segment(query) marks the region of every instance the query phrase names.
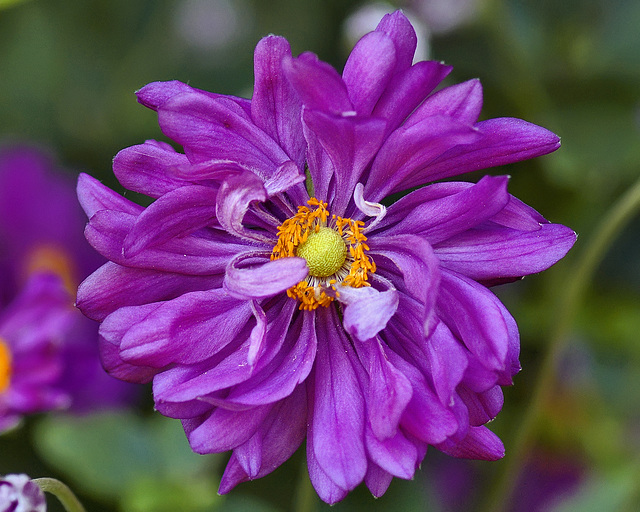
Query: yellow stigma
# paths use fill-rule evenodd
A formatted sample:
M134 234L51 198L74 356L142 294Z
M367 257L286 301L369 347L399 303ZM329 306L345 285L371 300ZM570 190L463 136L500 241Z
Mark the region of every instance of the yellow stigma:
M11 354L7 345L0 337L0 393L4 392L9 386L12 371L11 360Z
M313 310L320 306L327 307L339 294L338 285L355 287L370 286L367 275L376 271L375 264L366 253L370 248L365 243L367 239L361 231L364 222L330 215L326 203L313 198L308 201L308 206L300 206L294 216L284 221L278 229L278 240L271 253L271 260L295 256L304 258L309 268L309 273L306 279L287 291L289 296L300 301L300 309Z
M58 275L62 280L66 288L72 295L76 294L78 281L74 275L74 266L69 256L65 250L52 244L38 245L30 251L27 255L24 267L28 277L37 272L49 272Z
M296 256L306 259L309 270L309 275L316 277L327 277L333 275L341 268L345 261L347 254L347 247L342 237L336 230L326 227L322 227L316 232L312 232L308 237L306 241L298 246L295 252Z

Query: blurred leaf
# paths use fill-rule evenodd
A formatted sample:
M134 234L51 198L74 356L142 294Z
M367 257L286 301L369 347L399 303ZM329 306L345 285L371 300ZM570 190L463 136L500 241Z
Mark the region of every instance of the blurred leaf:
M36 427L34 444L47 462L64 473L80 487L97 496L108 499L118 499L125 494L129 503L136 504L139 510L153 510L144 506L150 501L146 498L149 488L174 487L187 490L194 486L199 491L193 493L193 503L195 507L215 496L215 485L205 486L202 481L194 478L205 471L215 458L196 455L189 448L179 422L158 416L144 420L128 412L96 414L84 417L61 416L44 418Z
M224 512L280 512L279 509L257 498L239 494L234 494L225 498L224 504L223 508Z
M24 2L29 1L27 0L0 0L0 10L3 9L11 7Z
M630 465L609 474L593 477L584 482L579 491L571 498L552 508L553 512L598 512L623 510L623 506L629 503L637 489L637 472L634 466Z
M201 512L210 511L217 507L223 500L216 495L217 489L213 479L205 477L201 477L180 481L163 479L139 478L131 485L121 502L121 510L128 512L172 512L176 511L193 512Z

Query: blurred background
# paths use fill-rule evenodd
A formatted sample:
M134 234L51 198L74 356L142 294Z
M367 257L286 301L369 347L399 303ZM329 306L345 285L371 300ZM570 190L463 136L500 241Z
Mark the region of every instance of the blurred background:
M504 441L508 456L496 463L454 460L431 449L413 483L394 480L387 494L376 501L361 487L332 510L492 511L492 500L504 502L505 489L513 488L511 511L640 511L640 217L632 207L614 228L606 217L640 176L640 2L634 0L413 0L381 3L341 0L0 0L0 144L29 143L47 149L72 178L85 171L122 192L111 173L111 159L120 149L153 138L164 140L153 112L136 103L134 92L150 81L177 79L204 90L250 97L253 78L253 49L259 38L271 32L288 38L295 54L309 50L341 69L352 45L386 13L402 7L419 31L421 59L441 60L455 67L446 84L479 77L485 90L482 118L516 116L546 127L563 137L561 150L543 158L489 171L511 175L510 192L542 212L549 220L571 226L580 236L569 256L546 273L495 290L520 324L523 370L505 393L505 409L490 426ZM241 485L228 496L216 496L217 484L227 456L192 455L178 421L154 413L149 389L134 410L81 416L51 415L30 418L19 430L0 436L0 474L26 472L32 477L57 476L73 488L90 511L248 511L329 510L299 483L305 460L301 452L265 479ZM611 235L600 249L596 247L607 225ZM52 498L49 510L60 510Z

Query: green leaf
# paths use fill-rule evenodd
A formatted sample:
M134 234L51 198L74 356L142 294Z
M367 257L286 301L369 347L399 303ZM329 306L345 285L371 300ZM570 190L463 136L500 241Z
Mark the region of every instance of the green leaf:
M158 416L148 419L142 419L129 412L95 414L83 417L61 416L46 417L36 426L34 443L43 458L50 464L68 476L78 487L103 499L118 500L125 495L129 503L136 503L140 510L146 510L143 505L150 501L145 497L149 488L159 489L163 486L190 489L195 485L201 490L193 495L195 506L215 496L215 482L207 470L217 458L213 456L201 456L193 453L189 447L179 422ZM204 485L197 477L204 474L211 482L211 486ZM142 494L137 496L139 490Z

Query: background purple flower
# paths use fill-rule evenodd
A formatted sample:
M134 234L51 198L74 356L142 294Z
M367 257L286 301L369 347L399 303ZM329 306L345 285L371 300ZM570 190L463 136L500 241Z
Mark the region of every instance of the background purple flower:
M104 261L88 245L82 236L83 216L75 200L74 181L56 169L51 157L41 150L24 145L6 145L0 149L0 276L0 336L4 345L9 375L6 386L0 393L0 415L5 428L16 423L23 414L71 407L77 412L108 406L118 406L131 400L132 388L104 374L99 361L97 346L97 324L87 319L74 308L72 292L79 282Z
M374 496L383 495L393 476L410 480L431 444L453 456L494 460L505 454L501 441L484 426L502 409L502 386L509 385L518 369L519 337L514 319L486 286L510 281L549 268L571 248L576 238L571 229L550 222L507 192L507 177L485 177L477 183L441 182L417 189L386 208L380 202L392 194L467 172L543 155L560 147L557 135L519 119L504 118L478 122L483 97L479 81L474 80L433 92L452 69L440 62L412 62L417 38L407 19L399 12L384 17L376 30L363 37L351 53L342 75L309 52L293 58L287 41L274 35L261 40L255 51L255 90L251 101L202 91L179 82L152 83L137 92L140 103L157 111L161 130L185 149L182 155L166 143L151 141L122 150L114 159L114 173L124 187L156 199L147 209L137 205L83 174L78 183L79 199L90 219L85 231L88 241L110 261L85 280L78 290L78 306L90 317L101 321L101 350L104 366L114 376L131 382L152 382L156 408L165 415L181 419L192 448L201 454L234 450L221 481L220 492L226 493L238 483L268 474L290 457L305 438L309 475L321 499L333 504L364 480ZM333 242L313 248L314 258L333 262L329 270L315 271L304 245L325 229ZM343 260L323 251L334 244L348 248Z
M45 512L47 508L44 493L36 483L30 480L28 476L23 474L10 474L5 476L0 476L0 512L16 512L20 511L29 512Z

